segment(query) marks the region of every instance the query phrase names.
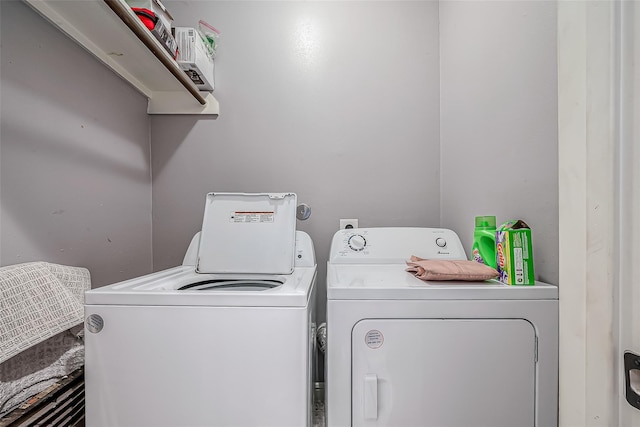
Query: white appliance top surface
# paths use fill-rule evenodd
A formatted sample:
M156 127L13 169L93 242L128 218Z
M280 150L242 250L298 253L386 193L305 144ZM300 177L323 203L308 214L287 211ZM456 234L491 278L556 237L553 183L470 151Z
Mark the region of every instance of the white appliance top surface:
M197 273L191 265L176 267L103 287L90 290L85 293L85 304L90 305L182 306L258 307L303 307L307 305L315 283L316 267L296 267L291 275L241 274L207 274ZM219 279L236 280L241 279L254 280L281 281L283 285L263 290L236 290L232 288L207 290L178 290L183 286L206 281Z
M453 281L424 281L417 278L410 272L405 271L407 265L398 263L381 265L362 264L358 265L328 265L327 276L327 299L332 300L432 300L436 299L493 300L499 299L514 300L537 299L558 299L558 291L556 286L538 282L533 286L509 286L494 280L477 282Z

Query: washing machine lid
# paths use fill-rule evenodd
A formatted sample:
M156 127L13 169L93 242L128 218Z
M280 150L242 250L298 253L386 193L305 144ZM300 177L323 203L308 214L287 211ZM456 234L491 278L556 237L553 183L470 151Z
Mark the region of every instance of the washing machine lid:
M206 201L196 269L197 273L248 273L271 274L291 274L294 268L296 213L296 204L297 198L295 193L209 193L206 197Z
M495 280L476 282L452 281L424 281L417 278L411 273L405 271L407 265L398 263L382 265L338 265L329 263L327 270L327 300L492 300L527 300L558 299L558 290L556 286L537 281L534 286L511 286L503 284Z

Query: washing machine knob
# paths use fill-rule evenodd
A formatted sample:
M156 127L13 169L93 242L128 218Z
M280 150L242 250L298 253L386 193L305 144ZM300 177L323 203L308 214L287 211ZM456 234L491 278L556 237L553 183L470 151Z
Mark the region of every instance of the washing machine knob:
M444 238L440 237L438 238L437 238L435 242L437 246L442 247L442 248L446 246L446 240Z
M355 251L361 251L365 248L367 243L365 237L359 234L356 234L351 236L348 240L348 244L349 248Z

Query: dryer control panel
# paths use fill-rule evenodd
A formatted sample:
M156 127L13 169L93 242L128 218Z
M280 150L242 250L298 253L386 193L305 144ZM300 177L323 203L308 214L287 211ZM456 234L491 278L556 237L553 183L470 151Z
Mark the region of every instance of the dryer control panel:
M333 237L330 253L329 263L344 264L358 264L367 263L378 264L403 263L413 255L423 258L434 259L467 259L465 251L457 234L450 229L434 228L388 227L386 228L363 228L339 230Z

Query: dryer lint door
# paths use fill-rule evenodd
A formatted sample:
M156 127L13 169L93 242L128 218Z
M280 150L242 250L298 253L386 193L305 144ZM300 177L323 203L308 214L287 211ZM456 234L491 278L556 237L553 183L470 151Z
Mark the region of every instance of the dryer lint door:
M357 322L352 333L352 426L388 426L507 427L534 426L535 416L536 336L532 325L523 319L368 319Z

